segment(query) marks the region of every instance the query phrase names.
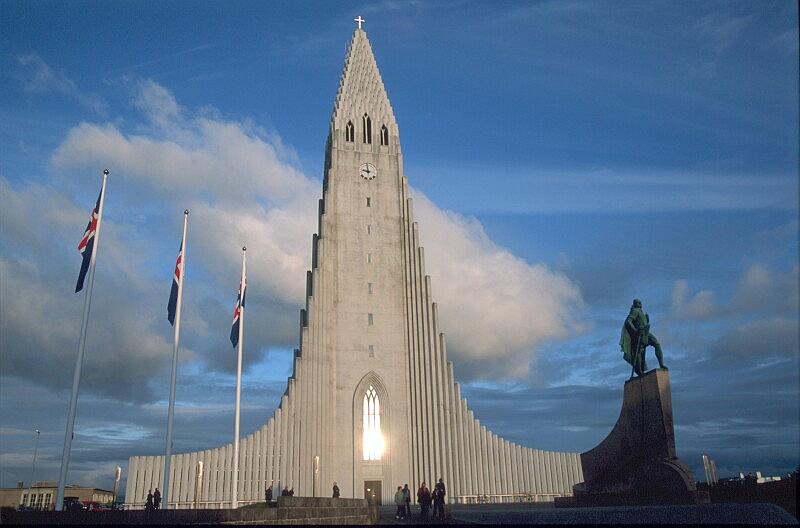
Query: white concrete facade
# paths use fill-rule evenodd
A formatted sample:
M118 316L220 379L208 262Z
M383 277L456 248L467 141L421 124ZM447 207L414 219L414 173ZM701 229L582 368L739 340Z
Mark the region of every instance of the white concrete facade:
M447 482L449 501L502 500L552 500L553 496L572 494L572 485L583 480L578 453L543 452L507 442L483 427L468 406L453 376L429 276L425 275L425 258L403 168L398 127L365 32L358 28L352 38L335 102L326 150L323 196L319 204L318 233L312 237L312 269L307 274L307 302L300 315L300 348L295 352L293 372L279 406L264 427L241 439L238 484L240 505L263 500L265 487L272 481L276 496L285 484L294 488L296 496L330 496L332 482L337 481L343 497L364 497L365 483L380 482L383 503L390 503L395 486L407 483L414 491L423 480L431 487L441 477ZM232 444L200 452L172 455L170 502L180 508L230 507ZM163 456L133 456L129 460L126 496L128 507L143 508L148 490L160 485ZM384 444L381 460L364 460L363 400L368 388L374 388L380 403L380 427ZM196 478L197 461L203 461L203 476ZM372 132L365 142L366 116ZM319 456L319 474L314 472L314 457ZM372 167L362 175L361 168L368 162Z

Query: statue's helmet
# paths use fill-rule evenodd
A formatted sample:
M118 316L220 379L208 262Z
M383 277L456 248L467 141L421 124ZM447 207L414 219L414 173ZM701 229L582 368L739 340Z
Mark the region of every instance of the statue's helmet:
M642 306L642 304L641 300L637 299L634 299L633 302L633 306L639 308L643 307Z

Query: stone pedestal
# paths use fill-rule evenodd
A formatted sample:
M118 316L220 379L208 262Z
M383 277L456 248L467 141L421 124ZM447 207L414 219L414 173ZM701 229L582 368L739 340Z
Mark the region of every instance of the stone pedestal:
M625 382L623 404L619 418L611 432L598 446L587 452L581 454L584 482L574 485L573 490L578 505L593 506L631 504L688 504L698 502L694 478L687 466L676 457L669 372L663 369L657 369Z

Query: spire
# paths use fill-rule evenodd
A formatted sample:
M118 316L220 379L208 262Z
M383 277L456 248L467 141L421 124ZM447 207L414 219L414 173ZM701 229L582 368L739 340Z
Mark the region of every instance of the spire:
M332 118L332 130L343 130L349 120L355 123L366 113L377 126L386 125L392 135L398 136L396 121L368 39L365 31L360 26L364 21L360 16L355 20L359 26L355 30L345 57L345 63L335 101Z

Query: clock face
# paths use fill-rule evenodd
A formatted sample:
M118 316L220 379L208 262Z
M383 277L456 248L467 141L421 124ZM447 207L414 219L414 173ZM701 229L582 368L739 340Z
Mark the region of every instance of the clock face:
M366 180L373 180L377 175L377 170L375 166L370 163L365 163L361 165L359 172L360 176Z

